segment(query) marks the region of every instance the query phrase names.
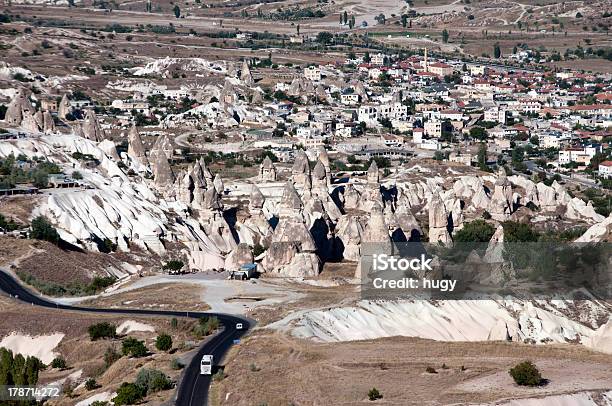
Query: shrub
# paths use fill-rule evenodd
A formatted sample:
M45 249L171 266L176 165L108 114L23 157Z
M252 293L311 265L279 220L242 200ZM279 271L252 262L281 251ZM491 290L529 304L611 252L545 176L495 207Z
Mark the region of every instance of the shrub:
M426 372L429 373L435 374L438 372L432 367L430 366L426 368Z
M172 387L172 383L169 378L169 377L159 370L153 369L144 368L140 370L134 383L139 387L144 390L145 394L159 391L169 389Z
M218 372L213 375L213 380L217 382L219 382L223 380L226 376L223 370L219 370Z
M62 369L66 368L66 362L64 358L62 357L57 357L53 359L51 363L51 367L55 369Z
M201 338L205 336L209 335L219 327L219 320L215 317L203 317L199 319L198 324L194 327L192 331L196 337Z
M106 368L108 368L115 362L119 359L121 358L121 354L119 354L116 350L114 346L112 347L108 347L105 352L104 356L104 360Z
M177 358L173 358L171 362L171 368L174 370L179 370L184 368L184 364Z
M124 382L120 386L117 391L117 396L114 398L112 400L115 406L126 405L131 405L136 403L142 399L146 394L144 390L136 384Z
M95 389L99 387L99 386L94 378L88 378L85 384L85 388L89 391L95 390Z
M529 224L521 223L511 221L507 221L502 224L504 231L504 242L533 242L538 241L539 235Z
M158 350L163 351L167 351L171 349L173 344L171 336L167 334L163 333L157 336L155 345Z
M102 338L116 338L116 326L107 322L102 322L92 325L90 325L88 329L89 334L92 341Z
M82 174L78 171L73 171L72 174L72 178L76 180L82 180L83 178Z
M493 235L495 230L491 225L480 219L476 219L476 220L466 223L462 229L457 231L453 239L457 242L488 242Z
M132 337L128 337L122 341L122 355L130 355L134 357L144 357L147 353L147 349L143 341L138 340Z
M384 398L383 397L383 396L376 388L372 388L368 393L368 397L370 401L373 401Z
M537 386L541 384L543 380L539 371L535 365L530 361L525 361L518 364L514 367L509 370L509 373L517 384L523 386Z
M32 227L31 237L35 239L44 240L57 244L60 239L59 235L56 230L47 219L43 216L37 216L32 222L31 229Z
M164 270L179 271L184 267L184 263L182 261L178 260L171 260L164 264L162 268Z

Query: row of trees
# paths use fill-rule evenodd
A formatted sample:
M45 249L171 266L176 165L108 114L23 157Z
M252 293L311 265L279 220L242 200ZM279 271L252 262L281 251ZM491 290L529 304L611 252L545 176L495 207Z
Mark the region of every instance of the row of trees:
M20 354L13 355L12 351L8 350L4 348L0 348L0 385L15 385L19 386L28 385L36 385L38 381L39 371L44 370L45 366L40 359L29 355L27 358Z

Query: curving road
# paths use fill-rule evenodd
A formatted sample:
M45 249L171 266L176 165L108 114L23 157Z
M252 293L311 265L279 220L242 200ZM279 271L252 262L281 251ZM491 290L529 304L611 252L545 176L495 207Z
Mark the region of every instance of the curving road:
M31 292L5 271L0 270L0 290L24 302L43 307L74 311L94 313L106 313L124 315L167 316L197 318L205 316L214 316L218 318L223 327L220 332L202 345L185 370L177 391L176 406L206 406L211 379L211 375L199 375L201 355L212 354L214 358L214 364L218 364L236 340L243 336L252 325L251 321L242 317L225 314L201 312L171 311L161 311L137 309L102 309L65 305L50 301ZM242 323L244 328L240 330L235 329L237 323Z

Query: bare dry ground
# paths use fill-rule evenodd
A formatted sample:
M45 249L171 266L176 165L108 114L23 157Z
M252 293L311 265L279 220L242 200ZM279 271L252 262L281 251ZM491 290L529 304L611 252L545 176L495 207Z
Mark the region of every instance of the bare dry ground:
M44 241L11 238L3 236L0 240L0 266L8 266L18 272L23 272L34 277L38 280L60 284L66 284L75 282L88 283L96 276L107 276L106 269L110 267L120 268L121 262L110 255L94 252L83 252L63 249L51 243Z
M6 217L11 218L23 224L28 224L32 212L35 206L39 204L40 197L36 196L12 196L10 197L4 197L0 198L0 212Z
M612 356L589 351L579 346L537 346L500 342L469 343L465 342L449 343L401 337L345 343L323 344L287 337L281 334L259 331L233 349L227 360L225 370L227 376L221 383L215 383L213 405L242 405L265 404L272 406L292 404L307 405L351 405L370 404L366 393L375 386L385 397L377 403L388 405L437 405L470 402L489 402L505 398L532 397L583 390L609 389L612 384ZM507 372L510 367L528 358L536 363L549 383L541 388L522 388L515 385ZM438 373L426 373L426 367L433 367Z
M132 308L160 310L208 311L210 307L200 299L203 295L204 288L198 285L182 283L178 284L166 283L136 289L125 292L97 298L89 300L82 304L88 306L104 308Z

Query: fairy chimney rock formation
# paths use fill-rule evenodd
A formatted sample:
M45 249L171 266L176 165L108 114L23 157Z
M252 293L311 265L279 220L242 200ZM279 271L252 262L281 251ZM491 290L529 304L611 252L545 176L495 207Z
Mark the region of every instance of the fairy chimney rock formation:
M429 204L429 241L432 243L441 243L446 245L452 242L451 238L448 231L448 213L441 198L440 198L439 194L435 194Z
M87 110L85 118L82 128L85 138L89 139L96 142L99 142L105 139L105 132L101 127L98 119L96 113L92 110Z
M136 126L135 125L131 127L128 136L128 155L142 165L147 165L148 161L146 155L145 149L143 145L142 140Z
M308 158L306 154L302 149L297 154L294 164L292 167L292 179L297 187L308 187L311 182L311 176L309 162Z
M273 162L267 155L262 162L260 166L259 175L259 179L264 182L275 182L277 179L277 172Z
M64 94L59 104L58 109L58 116L61 120L66 119L67 116L72 113L72 108L69 100L67 94Z
M241 73L240 74L240 78L245 84L249 86L253 85L254 81L249 67L247 61L245 60L242 65Z
M376 163L376 161L372 161L372 162L367 172L367 182L372 185L379 185L380 183L380 175L378 167Z

